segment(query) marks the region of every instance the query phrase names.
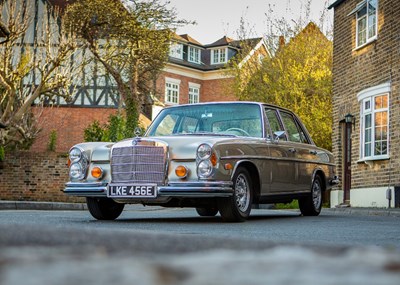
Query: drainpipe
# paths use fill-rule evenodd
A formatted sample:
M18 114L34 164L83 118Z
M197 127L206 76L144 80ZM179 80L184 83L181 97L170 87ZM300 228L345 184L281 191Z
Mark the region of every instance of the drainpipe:
M391 208L392 192L390 188L388 187L386 191L386 198L388 201L388 208Z

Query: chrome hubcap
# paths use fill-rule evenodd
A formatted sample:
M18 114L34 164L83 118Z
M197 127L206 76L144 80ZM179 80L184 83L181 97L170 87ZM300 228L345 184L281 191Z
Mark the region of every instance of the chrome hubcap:
M250 197L250 191L248 183L246 178L243 174L239 174L239 175L236 180L235 187L235 195L236 199L235 200L237 207L239 211L244 212L248 209L249 205Z
M318 180L316 180L313 184L312 193L314 208L318 210L322 202L322 191L321 186Z

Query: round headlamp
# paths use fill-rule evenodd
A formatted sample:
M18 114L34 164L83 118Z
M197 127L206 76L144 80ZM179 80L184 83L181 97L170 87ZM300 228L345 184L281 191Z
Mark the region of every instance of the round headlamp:
M198 165L197 169L197 173L200 178L205 178L209 177L212 173L213 169L213 165L212 165L211 161L207 160L202 160Z
M84 173L82 165L79 163L72 163L70 167L69 175L71 179L83 179L84 177Z
M78 162L82 157L82 152L79 148L75 147L71 149L69 153L69 158L71 162L71 163Z
M197 156L200 160L207 159L211 156L212 152L212 147L207 144L202 144L198 147L197 152Z

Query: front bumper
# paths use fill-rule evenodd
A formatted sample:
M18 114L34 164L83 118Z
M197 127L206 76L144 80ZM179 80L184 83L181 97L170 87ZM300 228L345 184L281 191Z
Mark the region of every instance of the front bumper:
M208 181L199 181L195 182L185 182L171 183L166 186L157 186L157 198L166 198L170 197L183 198L203 198L226 197L231 197L233 194L233 183L230 181L206 182ZM94 182L90 183L74 182L67 182L64 191L64 193L71 196L90 197L107 197L107 188L108 182ZM135 200L136 198L133 197L129 199Z

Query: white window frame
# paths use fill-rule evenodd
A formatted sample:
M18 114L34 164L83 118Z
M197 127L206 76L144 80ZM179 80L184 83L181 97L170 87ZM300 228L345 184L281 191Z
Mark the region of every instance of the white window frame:
M188 49L188 61L193 63L200 64L201 60L201 51L200 49L195 47L189 46Z
M175 105L179 104L179 96L180 82L182 82L178 79L170 78L165 78L165 103Z
M170 46L169 52L169 56L175 58L179 59L183 59L183 44L174 42L172 42Z
M224 48L219 48L211 49L211 64L220 64L227 63L228 55L228 48L226 47Z
M377 39L378 29L378 8L379 0L363 0L357 4L355 9L353 9L349 15L356 14L356 36L355 38L356 42L355 44L357 49L361 48L373 41ZM361 21L365 21L365 31L364 29L365 37L365 41L359 43L360 32L359 30ZM375 13L370 15L370 7L369 3L372 1L376 2ZM366 13L360 17L360 13L365 7ZM370 27L372 27L371 31L374 33L370 36Z
M191 104L195 104L200 102L200 84L192 83L190 81L189 86L188 103Z
M367 161L389 159L390 144L389 146L390 138L389 128L390 124L389 122L390 116L389 112L390 106L390 94L391 88L390 83L385 83L380 85L369 88L362 91L357 94L357 98L360 104L360 161ZM387 115L386 134L387 134L386 141L386 153L380 155L375 153L375 120L376 114L380 113L385 111ZM370 155L366 155L365 151L366 145L366 140L365 136L366 130L366 117L370 115L370 145L371 143ZM376 109L374 105L376 98L381 96L387 96L387 107L383 108Z

